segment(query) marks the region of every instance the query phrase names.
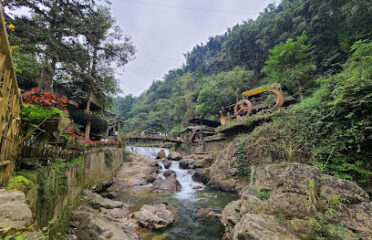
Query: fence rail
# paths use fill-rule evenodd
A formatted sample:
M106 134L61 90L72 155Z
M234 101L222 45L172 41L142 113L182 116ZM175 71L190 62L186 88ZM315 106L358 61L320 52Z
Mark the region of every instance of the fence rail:
M19 114L22 103L21 94L17 84L15 72L6 30L2 7L0 3L0 186L5 184L8 182L11 170L14 164L16 148L16 143L19 139L18 132L19 134L20 120Z

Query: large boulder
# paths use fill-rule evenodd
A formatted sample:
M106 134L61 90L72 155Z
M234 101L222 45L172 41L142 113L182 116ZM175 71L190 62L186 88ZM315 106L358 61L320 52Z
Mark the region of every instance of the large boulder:
M132 217L136 220L139 226L150 229L151 230L157 230L165 228L170 225L175 221L175 214L177 210L176 207L171 206L165 203L161 203L163 204L149 205L143 205L140 210L134 213Z
M115 192L124 192L130 190L139 186L148 185L148 179L151 174L156 171L156 160L152 158L145 157L140 155L132 154L132 162L124 164L122 168L117 172L113 185L111 186L109 190Z
M24 193L19 191L7 191L0 188L0 229L4 229L9 228L13 230L20 231L25 230L33 224L33 220L32 213L29 206L26 202L26 198Z
M167 158L170 160L174 160L177 161L181 159L182 159L183 156L181 156L183 155L177 152L171 152L169 153Z
M256 215L254 214L244 214L241 220L234 228L232 235L227 235L226 238L233 240L247 239L252 240L280 240L284 239L289 240L301 240L297 236L292 233L286 226L282 225L272 217Z
M316 167L300 163L280 163L263 165L251 168L251 181L240 191L241 199L230 203L226 206L222 214L222 222L226 230L226 239L300 239L309 240L317 237L317 232L313 230L309 218L317 219L324 217L328 222L320 222L331 239L358 239L358 236L362 236L366 239L372 239L372 204L369 199L367 193L353 182L322 174ZM220 186L224 181L217 176L212 176L208 184L213 183ZM342 232L337 226L343 226Z
M166 154L164 150L161 150L157 153L156 158L157 159L165 159L166 158Z
M321 185L320 194L323 196L339 196L344 202L352 204L357 204L368 200L369 198L367 193L355 183L353 182L327 175L322 175L321 180Z
M167 178L173 175L174 176L176 177L176 172L173 170L166 170L163 174L164 177Z
M83 199L93 208L98 209L102 207L107 209L120 208L124 207L124 203L120 201L116 201L106 198L104 198L100 195L96 193L92 193L91 191L85 189L84 191L83 189Z
M136 223L129 217L125 216L125 212L115 210L115 211L110 210L97 211L86 206L81 206L73 212L71 220L74 226L73 233L75 235L80 239L101 240L107 239L116 240L138 240L139 236L136 230Z
M170 175L164 179L159 179L154 182L152 188L153 188L153 192L173 192L180 191L181 189L181 185L177 179L175 175Z
M195 163L195 159L193 159L189 158L191 159L183 159L179 161L179 167L182 169L191 169L194 163Z

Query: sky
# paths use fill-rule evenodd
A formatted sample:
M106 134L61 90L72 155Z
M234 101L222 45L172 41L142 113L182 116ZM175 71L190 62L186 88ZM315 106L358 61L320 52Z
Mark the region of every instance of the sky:
M117 23L123 30L125 34L130 35L137 50L135 59L126 66L124 72L117 73L123 95L131 94L137 96L148 88L154 80L161 80L168 71L182 66L185 62L184 53L191 51L196 44L205 43L209 37L224 33L230 27L249 19L255 19L264 8L270 3L276 2L274 0L112 0L112 12L117 21Z

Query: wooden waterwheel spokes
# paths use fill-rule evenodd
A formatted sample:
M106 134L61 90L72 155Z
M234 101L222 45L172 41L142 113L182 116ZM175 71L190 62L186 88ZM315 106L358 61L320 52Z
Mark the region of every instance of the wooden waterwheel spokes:
M281 92L277 90L273 89L275 90L270 90L268 91L274 94L276 98L276 102L274 108L273 106L272 110L276 110L281 108L283 106L284 102L284 98Z
M235 104L234 109L234 113L236 117L236 118L245 117L249 116L251 113L253 109L252 104L249 100L245 99L243 99L241 100Z

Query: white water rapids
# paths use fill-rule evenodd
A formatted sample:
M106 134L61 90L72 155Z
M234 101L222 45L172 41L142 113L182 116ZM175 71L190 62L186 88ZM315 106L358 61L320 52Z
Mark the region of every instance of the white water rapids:
M172 164L169 170L173 170L176 174L177 179L182 186L180 191L175 194L175 198L184 199L191 198L197 190L192 188L202 183L198 183L193 180L191 175L188 170L180 169L178 161L172 161L171 160ZM164 148L156 148L134 147L125 147L130 152L146 156L153 158L156 158L157 153L163 149L168 157L169 150ZM161 169L159 176L164 180L163 172L166 171L162 159L157 161Z

